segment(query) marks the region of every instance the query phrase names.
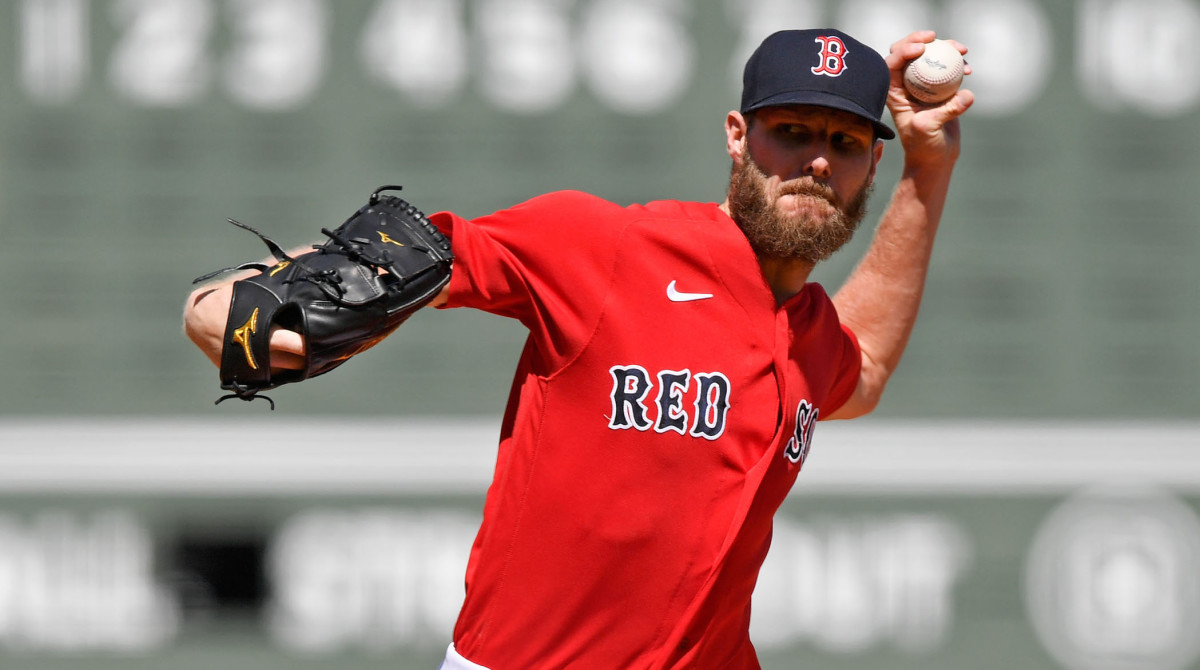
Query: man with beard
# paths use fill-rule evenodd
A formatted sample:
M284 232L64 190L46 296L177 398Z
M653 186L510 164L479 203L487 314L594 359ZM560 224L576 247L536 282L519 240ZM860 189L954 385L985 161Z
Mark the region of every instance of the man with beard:
M871 411L898 362L916 317L935 234L959 149L958 118L974 101L967 90L937 106L917 105L903 90L901 72L935 35L919 31L894 44L886 60L857 40L835 30L782 31L767 38L746 64L742 105L725 119L727 150L734 163L727 200L721 204L666 201L624 207L578 192L552 193L472 221L443 211L430 218L451 239L455 257L452 278L436 306L472 307L520 320L530 330L502 425L498 460L467 570L465 599L443 667L503 670L550 668L758 668L748 633L751 595L771 538L772 518L806 460L817 419L856 417ZM905 150L904 171L865 258L833 299L807 278L815 265L847 242L862 217L883 147L897 132ZM230 282L194 292L185 311L188 334L214 361L219 359L230 290ZM304 349L298 335L281 329L273 335L272 366L287 368ZM898 132L881 121L888 106Z

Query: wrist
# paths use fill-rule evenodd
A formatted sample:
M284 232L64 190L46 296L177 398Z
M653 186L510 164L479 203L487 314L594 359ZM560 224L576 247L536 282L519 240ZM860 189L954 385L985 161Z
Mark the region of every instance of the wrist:
M908 185L923 199L932 194L945 194L951 181L955 161L951 159L931 160L911 159L906 157L902 170L899 186Z

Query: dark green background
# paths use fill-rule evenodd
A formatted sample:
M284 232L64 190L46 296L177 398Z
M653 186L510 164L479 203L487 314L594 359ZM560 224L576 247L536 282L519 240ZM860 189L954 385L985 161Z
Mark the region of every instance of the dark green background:
M869 631L862 642L843 649L812 630L790 634L788 645L757 643L764 668L852 668L856 670L912 669L1045 670L1068 667L1165 669L1175 667L1156 656L1114 656L1097 665L1061 665L1047 649L1031 623L1026 596L1027 566L1036 537L1043 533L1053 511L1080 498L1050 493L1008 495L991 492L968 496L933 493L898 497L866 493L803 495L789 499L778 514L777 524L803 529L819 540L824 566L782 564L797 572L820 570L834 590L839 585L832 575L846 566L831 561L871 562L871 530L906 522L931 523L950 529L961 543L962 563L948 591L945 632L927 647L905 648L905 635L868 611L857 612ZM221 500L207 496L119 495L4 496L4 520L35 536L46 512L66 516L83 529L113 510L129 516L154 537L158 564L154 579L177 589L183 617L181 630L163 647L140 651L90 650L82 653L50 648L23 648L21 629L6 629L0 663L23 670L192 669L220 666L261 670L280 668L427 669L437 667L449 638L449 630L428 631L432 619L418 619L426 635L416 643L399 643L385 632L372 645L356 635L331 650L311 654L288 649L269 632L263 611L217 606L185 597L180 565L171 564L172 548L184 537L234 541L259 537L277 545L280 529L299 514L312 513L395 515L436 524L440 514L468 520L477 518L480 499L472 495L385 495L229 496ZM1195 578L1176 574L1172 585L1194 589L1180 596L1186 616L1172 621L1188 627L1173 634L1184 641L1196 625ZM1089 546L1093 552L1129 539L1127 530L1116 524ZM848 604L834 596L808 608L825 617L846 614ZM860 566L850 565L851 584L873 588L881 564L859 573ZM886 609L888 590L848 593L872 608ZM1161 520L1161 496L1130 500ZM792 620L757 622L752 632L773 625L796 627ZM349 552L346 559L369 565L370 557ZM1195 497L1173 503L1195 512ZM257 566L245 561L228 567L242 572ZM1063 569L1061 580L1077 579L1081 573ZM779 613L777 608L764 608L759 617ZM788 551L779 536L774 551ZM385 619L371 619L368 627L384 625ZM1194 526L1174 529L1194 534ZM908 560L926 560L920 552ZM856 548L846 554L847 540ZM330 543L348 537L335 534Z
M762 3L663 1L694 50L688 87L664 110L642 115L615 111L592 93L579 66L572 96L545 112L520 114L499 110L480 93L488 55L479 44L483 0L463 3L463 27L473 50L461 92L427 110L370 77L358 56L358 42L376 2L323 3L328 23L326 70L314 95L293 110L253 111L229 96L220 68L239 40L232 3L198 0L213 13L213 30L203 52L213 71L202 95L176 108L151 108L119 94L109 74L117 47L127 38L112 0L81 0L87 8L86 72L76 92L64 102L39 103L20 82L19 2L0 4L0 9L0 132L1 309L7 315L0 333L0 411L9 414L192 414L258 412L260 407L210 407L217 393L216 372L181 336L179 312L193 277L265 254L257 239L224 223L225 216L243 220L291 246L311 242L321 227L342 221L376 185L402 182L408 198L424 209L480 215L553 189L579 188L622 203L664 198L720 201L728 178L721 123L738 98L729 70L746 21ZM1007 112L981 103L963 122L964 146L943 223L921 320L880 416L1195 418L1200 401L1200 358L1195 347L1200 308L1195 186L1200 182L1199 104L1159 115L1119 100L1103 106L1082 90L1080 14L1115 3L1028 2L1049 29L1050 75L1030 102ZM519 326L478 313L422 313L390 341L330 377L278 392L284 413L491 414L500 412L523 335ZM961 16L977 7L964 2L918 3L934 28L980 34L975 66L1002 69L1018 62ZM873 218L883 209L899 165L900 146L889 144L868 222L851 247L818 270L817 279L835 288L869 240ZM885 10L890 4L789 3L844 26L864 21L852 8ZM596 2L576 0L559 4L576 32ZM871 32L897 37L909 26L872 25ZM1144 11L1161 21L1186 24L1151 8ZM1172 5L1197 14L1195 2ZM978 94L1003 94L990 84Z

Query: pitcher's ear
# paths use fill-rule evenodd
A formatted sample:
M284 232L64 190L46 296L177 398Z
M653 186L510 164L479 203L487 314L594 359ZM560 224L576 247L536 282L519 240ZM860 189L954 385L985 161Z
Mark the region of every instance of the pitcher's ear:
M739 111L730 111L725 120L725 130L727 142L727 152L733 161L740 162L745 152L749 129L749 123L746 117Z

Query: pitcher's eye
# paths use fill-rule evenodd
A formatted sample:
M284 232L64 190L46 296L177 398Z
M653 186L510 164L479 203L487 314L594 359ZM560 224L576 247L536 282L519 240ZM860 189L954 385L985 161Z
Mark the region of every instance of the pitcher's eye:
M811 137L811 133L806 126L799 124L781 124L775 128L777 136L786 141L793 142L807 141Z
M858 139L850 134L840 133L835 133L832 137L832 142L835 146L848 147L852 147L858 143Z
M856 153L867 149L871 144L857 135L839 132L835 132L830 138L830 144L836 150L847 153Z

